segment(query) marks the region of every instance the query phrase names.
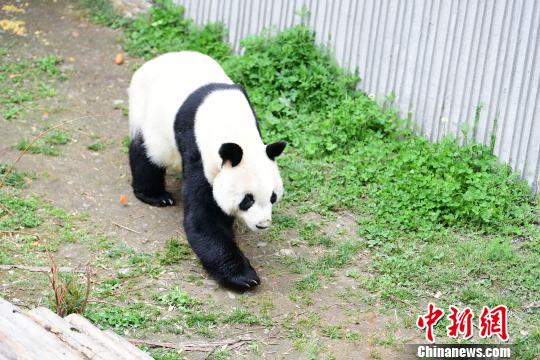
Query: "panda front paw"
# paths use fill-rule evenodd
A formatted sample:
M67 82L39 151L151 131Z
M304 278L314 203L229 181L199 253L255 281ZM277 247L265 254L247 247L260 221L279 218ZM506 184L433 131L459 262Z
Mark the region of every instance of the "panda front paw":
M141 201L148 204L153 206L162 207L171 206L175 204L175 202L171 194L171 193L164 191L163 193L156 195L149 195L142 192L134 191L135 196Z
M238 290L243 291L253 288L259 285L261 282L258 276L253 268L247 260L245 262L238 272L229 274L221 279L221 283L225 286Z

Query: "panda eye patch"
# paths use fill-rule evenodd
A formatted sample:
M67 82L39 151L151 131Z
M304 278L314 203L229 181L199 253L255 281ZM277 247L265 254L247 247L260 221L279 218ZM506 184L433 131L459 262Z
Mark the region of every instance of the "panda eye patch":
M252 194L246 194L243 199L239 205L239 209L245 211L249 209L254 203L255 202L254 198Z
M273 192L270 199L270 201L273 205L277 200L277 194L276 196L275 192Z

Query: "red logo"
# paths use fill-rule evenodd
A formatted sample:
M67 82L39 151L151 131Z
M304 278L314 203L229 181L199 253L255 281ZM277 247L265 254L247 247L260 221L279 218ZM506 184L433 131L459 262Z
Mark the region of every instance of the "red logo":
M503 341L509 341L507 325L508 310L505 305L500 305L491 309L484 305L479 320L480 338L489 338L495 334ZM451 323L447 328L447 336L453 338L457 338L462 334L464 339L470 339L473 335L473 321L474 315L471 308L467 307L461 311L455 306L451 305L449 307L450 313L447 317ZM419 329L425 330L425 337L430 343L434 343L434 334L433 329L444 315L444 310L435 306L433 303L428 303L428 311L425 315L419 316L416 323Z
M473 320L472 322L474 316L471 309L467 307L460 313L458 308L452 305L449 308L451 312L448 316L449 321L450 319L450 324L447 328L447 333L448 337L457 338L459 337L459 334L463 334L463 339L470 339L473 335Z
M493 335L497 335L502 341L508 341L509 338L507 328L507 315L508 311L506 306L500 305L490 310L487 306L484 306L481 314L479 319L480 337L484 338L488 338Z
M417 320L417 326L421 329L426 329L426 338L429 342L433 343L434 341L433 328L437 323L444 315L444 309L436 308L433 303L428 303L428 313L423 316L419 316Z

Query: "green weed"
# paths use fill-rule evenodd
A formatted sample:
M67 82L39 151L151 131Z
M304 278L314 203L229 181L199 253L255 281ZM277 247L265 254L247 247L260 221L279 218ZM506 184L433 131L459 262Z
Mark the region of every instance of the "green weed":
M53 55L50 55L40 58L16 60L5 56L0 56L0 104L2 108L0 115L7 120L17 119L23 111L27 109L37 101L41 99L51 97L57 95L54 85L57 81L65 78L59 67L61 60Z
M24 228L34 228L40 225L43 221L42 217L38 214L39 204L38 200L30 197L26 198L23 198L7 192L0 190L0 230L16 230Z
M215 360L226 360L231 358L232 357L232 353L230 351L224 350L218 350L209 355L208 358L208 359Z
M129 23L129 20L122 17L114 7L110 0L80 0L81 4L86 11L90 19L94 22L98 24L109 26L114 28L118 28L123 26Z
M106 147L105 146L101 141L97 141L93 143L88 145L87 148L88 149L92 151L93 151L97 152L102 150Z
M145 351L149 352L154 360L183 360L186 358L185 357L181 355L175 350L156 349L152 349L146 350L145 348Z
M269 32L242 40L243 54L231 57L224 64L228 74L236 81L246 87L253 103L263 121L264 135L274 138L289 134L293 139L286 137L296 146L299 126L304 125L307 120L298 118L299 115L323 111L337 106L342 99L353 95L358 78L339 68L328 50L315 45L315 32L304 26L296 26L274 35Z
M112 279L104 280L95 287L94 292L97 296L104 297L110 296L114 294L115 291L119 288L121 284L119 280L114 278Z
M25 186L25 175L19 172L14 170L10 165L4 163L0 163L0 184L11 187L19 189Z
M65 145L71 140L70 135L63 131L53 130L48 133L42 138L35 141L28 139L22 139L15 145L16 149L22 151L26 151L32 154L42 154L52 156L57 156L60 154L60 150L56 145Z
M188 259L192 257L192 251L188 244L182 243L176 239L168 239L165 245L165 249L163 253L159 256L159 260L161 264L165 265L169 265L176 264L184 260Z
M192 307L202 303L198 299L190 295L177 287L171 291L165 294L161 295L157 297L157 301L161 303L169 305L173 305L181 309L186 310Z
M121 150L124 154L128 154L129 153L129 149L131 142L131 140L129 136L124 136L121 141Z
M223 321L224 323L235 324L239 324L256 325L261 324L257 316L251 312L246 310L240 309L235 309L234 311L224 317Z
M143 304L131 304L133 305L119 306L108 305L99 307L94 305L87 308L85 315L88 318L93 322L103 328L111 328L118 332L122 333L128 329L143 327L156 316L159 312Z
M88 279L86 284L77 277L69 273L59 273L55 266L50 276L53 288L52 294L49 297L49 307L61 317L74 313L83 313L87 304L90 284Z
M169 0L158 0L147 14L142 15L124 28L125 41L124 46L125 50L134 55L150 58L165 52L187 50L201 51L219 60L226 58L231 52L229 45L223 41L226 34L225 28L219 24L208 24L202 27L197 26L192 20L183 18L184 11L183 7L174 4Z

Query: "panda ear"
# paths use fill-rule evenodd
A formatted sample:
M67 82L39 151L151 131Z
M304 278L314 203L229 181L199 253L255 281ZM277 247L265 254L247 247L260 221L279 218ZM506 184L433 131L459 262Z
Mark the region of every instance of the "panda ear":
M287 144L285 141L279 141L274 143L273 143L266 146L266 152L268 156L271 160L273 160L282 153L285 148Z
M219 154L223 161L223 163L229 161L233 167L239 164L242 158L243 154L243 150L238 144L234 143L225 143L221 145L219 150Z

